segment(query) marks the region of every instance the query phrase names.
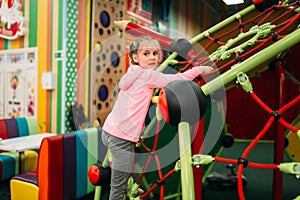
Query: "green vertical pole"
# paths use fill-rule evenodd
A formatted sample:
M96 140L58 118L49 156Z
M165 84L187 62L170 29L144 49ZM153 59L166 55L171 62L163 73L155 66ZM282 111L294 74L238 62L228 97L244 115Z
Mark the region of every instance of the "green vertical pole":
M101 186L96 186L95 189L94 200L100 200L101 194Z
M192 159L191 144L190 131L190 127L189 123L185 122L181 122L178 126L179 145L180 155L181 175L182 198L184 200L195 200L194 184L194 180L192 166Z

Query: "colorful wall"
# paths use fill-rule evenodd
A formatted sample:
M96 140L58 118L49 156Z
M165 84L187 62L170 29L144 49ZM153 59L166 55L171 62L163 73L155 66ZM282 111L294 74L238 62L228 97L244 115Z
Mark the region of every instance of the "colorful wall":
M25 21L25 35L13 40L2 38L0 40L0 50L9 50L32 47L37 47L38 51L38 68L37 79L38 109L37 116L40 132L56 132L61 133L68 130L68 123L66 118L68 110L68 105L75 102L77 94L80 98L79 101L85 103L86 94L81 95L78 91L76 95L77 78L77 72L81 64L85 59L89 51L90 1L88 0L73 1L47 0L19 0L22 5L20 9L23 13ZM42 89L41 80L44 72L53 72L55 89L51 90ZM82 87L86 87L85 79L80 82Z

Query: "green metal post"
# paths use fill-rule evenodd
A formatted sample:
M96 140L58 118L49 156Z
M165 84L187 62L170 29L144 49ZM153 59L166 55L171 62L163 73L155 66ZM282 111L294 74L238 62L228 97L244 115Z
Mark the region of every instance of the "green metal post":
M97 186L95 187L94 200L100 200L101 192L101 186Z
M105 167L109 167L109 164L111 160L111 155L109 149L108 150L106 153L106 155L103 161L102 166L102 167L107 168ZM101 186L96 186L95 189L94 196L94 200L100 200L101 198Z
M175 52L174 52L169 56L168 57L165 61L164 59L164 61L156 70L156 71L161 72L163 72L169 64L171 60L173 60L179 55Z
M182 197L183 200L195 200L194 183L193 171L192 166L192 157L191 144L190 131L190 127L189 123L185 122L180 122L178 126L179 145L180 155L181 177Z

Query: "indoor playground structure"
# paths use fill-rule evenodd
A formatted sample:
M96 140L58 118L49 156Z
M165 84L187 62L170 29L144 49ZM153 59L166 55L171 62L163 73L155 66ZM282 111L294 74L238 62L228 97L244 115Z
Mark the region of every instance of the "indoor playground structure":
M128 183L128 199L170 199L197 200L202 199L202 185L206 180L213 164L217 162L226 163L237 166L237 194L240 200L247 199L244 193L245 185L243 174L248 168L259 168L273 171L273 190L272 199L277 200L282 199L282 173L300 176L300 129L299 121L300 95L299 91L300 75L299 63L297 57L300 50L300 1L260 1L256 0L254 4L235 14L189 40L180 38L173 39L141 26L128 21L116 21L115 23L122 33L134 37L142 35L148 35L157 39L165 51L171 52L157 70L163 72L169 67L181 72L198 65L208 65L214 68L212 72L193 81L174 81L161 90L154 93L152 101L156 109L136 147L139 156L136 160L134 168L135 172ZM89 168L89 180L96 185L95 199L106 199L108 190L107 186L109 178L109 149L104 159ZM274 141L274 163L262 163L254 162L248 159L249 154L261 140ZM239 157L234 159L219 156L223 147L230 147L234 141L228 133L232 134L235 139L250 140L250 144ZM136 196L138 189L141 185L145 189L145 193L138 197ZM284 162L284 151L290 156L292 162ZM166 155L172 157L169 162L165 161Z

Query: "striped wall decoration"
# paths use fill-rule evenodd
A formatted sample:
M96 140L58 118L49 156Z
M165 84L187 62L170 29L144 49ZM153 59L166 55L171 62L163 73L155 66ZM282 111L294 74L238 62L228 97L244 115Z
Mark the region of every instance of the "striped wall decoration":
M33 6L32 2L30 2L30 12L36 12L35 18L33 22L30 21L29 23L36 23L36 41L31 43L34 44L38 47L38 64L39 68L38 73L38 83L42 83L41 82L42 72L48 71L50 68L50 63L48 63L49 59L50 53L49 43L46 42L50 40L50 29L49 24L50 22L48 14L52 8L48 0L41 1L36 1L37 10L33 10L31 6ZM46 108L49 106L49 96L46 91L41 89L41 85L38 84L38 123L43 124L40 128L41 131L49 130L49 120L47 117L49 113L49 109ZM31 33L32 33L32 30L27 30Z
M46 126L46 130L52 132L61 133L63 132L64 116L63 114L64 110L64 88L65 84L64 79L64 72L65 64L64 57L60 59L55 58L55 53L59 51L64 52L64 46L66 28L65 21L65 6L66 2L58 0L46 0L51 4L47 7L52 7L47 16L49 22L48 27L47 33L49 33L49 37L47 45L47 49L49 50L47 65L50 65L46 71L50 71L54 73L56 80L55 89L51 91L47 91L47 100L48 104L46 104L47 115Z
M78 54L77 59L78 57L77 74L77 86L76 99L79 105L83 105L85 115L89 113L89 101L87 100L89 97L89 79L91 47L90 43L91 37L90 38L91 30L91 14L92 4L90 0L79 0L78 3L78 38L77 36L78 41L77 45L78 45L77 50Z
M52 36L51 48L53 53L52 53L50 61L51 63L51 71L55 74L56 78L56 85L55 89L50 94L50 100L52 100L49 106L50 106L50 122L49 122L51 132L55 132L59 133L62 128L62 116L61 112L63 105L62 101L63 97L63 78L62 80L64 63L63 60L55 59L55 52L62 51L64 47L63 43L64 33L65 35L64 28L65 26L63 21L64 17L64 1L57 0L53 0L52 5L53 9L52 14L53 21L51 30Z
M57 132L59 133L66 132L65 124L68 104L73 103L77 97L80 97L80 102L88 107L88 102L86 99L88 95L88 76L88 66L85 70L83 78L80 83L82 87L76 96L76 77L77 70L83 62L88 61L88 57L90 49L89 43L90 37L90 24L91 0L76 1L44 0L20 0L25 20L25 25L26 35L15 40L0 39L0 50L6 50L33 47L38 47L38 92L38 108L37 118L40 132ZM53 72L56 81L54 90L42 90L41 83L42 72ZM62 58L58 60L55 56L55 52L62 52ZM84 95L79 92L83 91Z

